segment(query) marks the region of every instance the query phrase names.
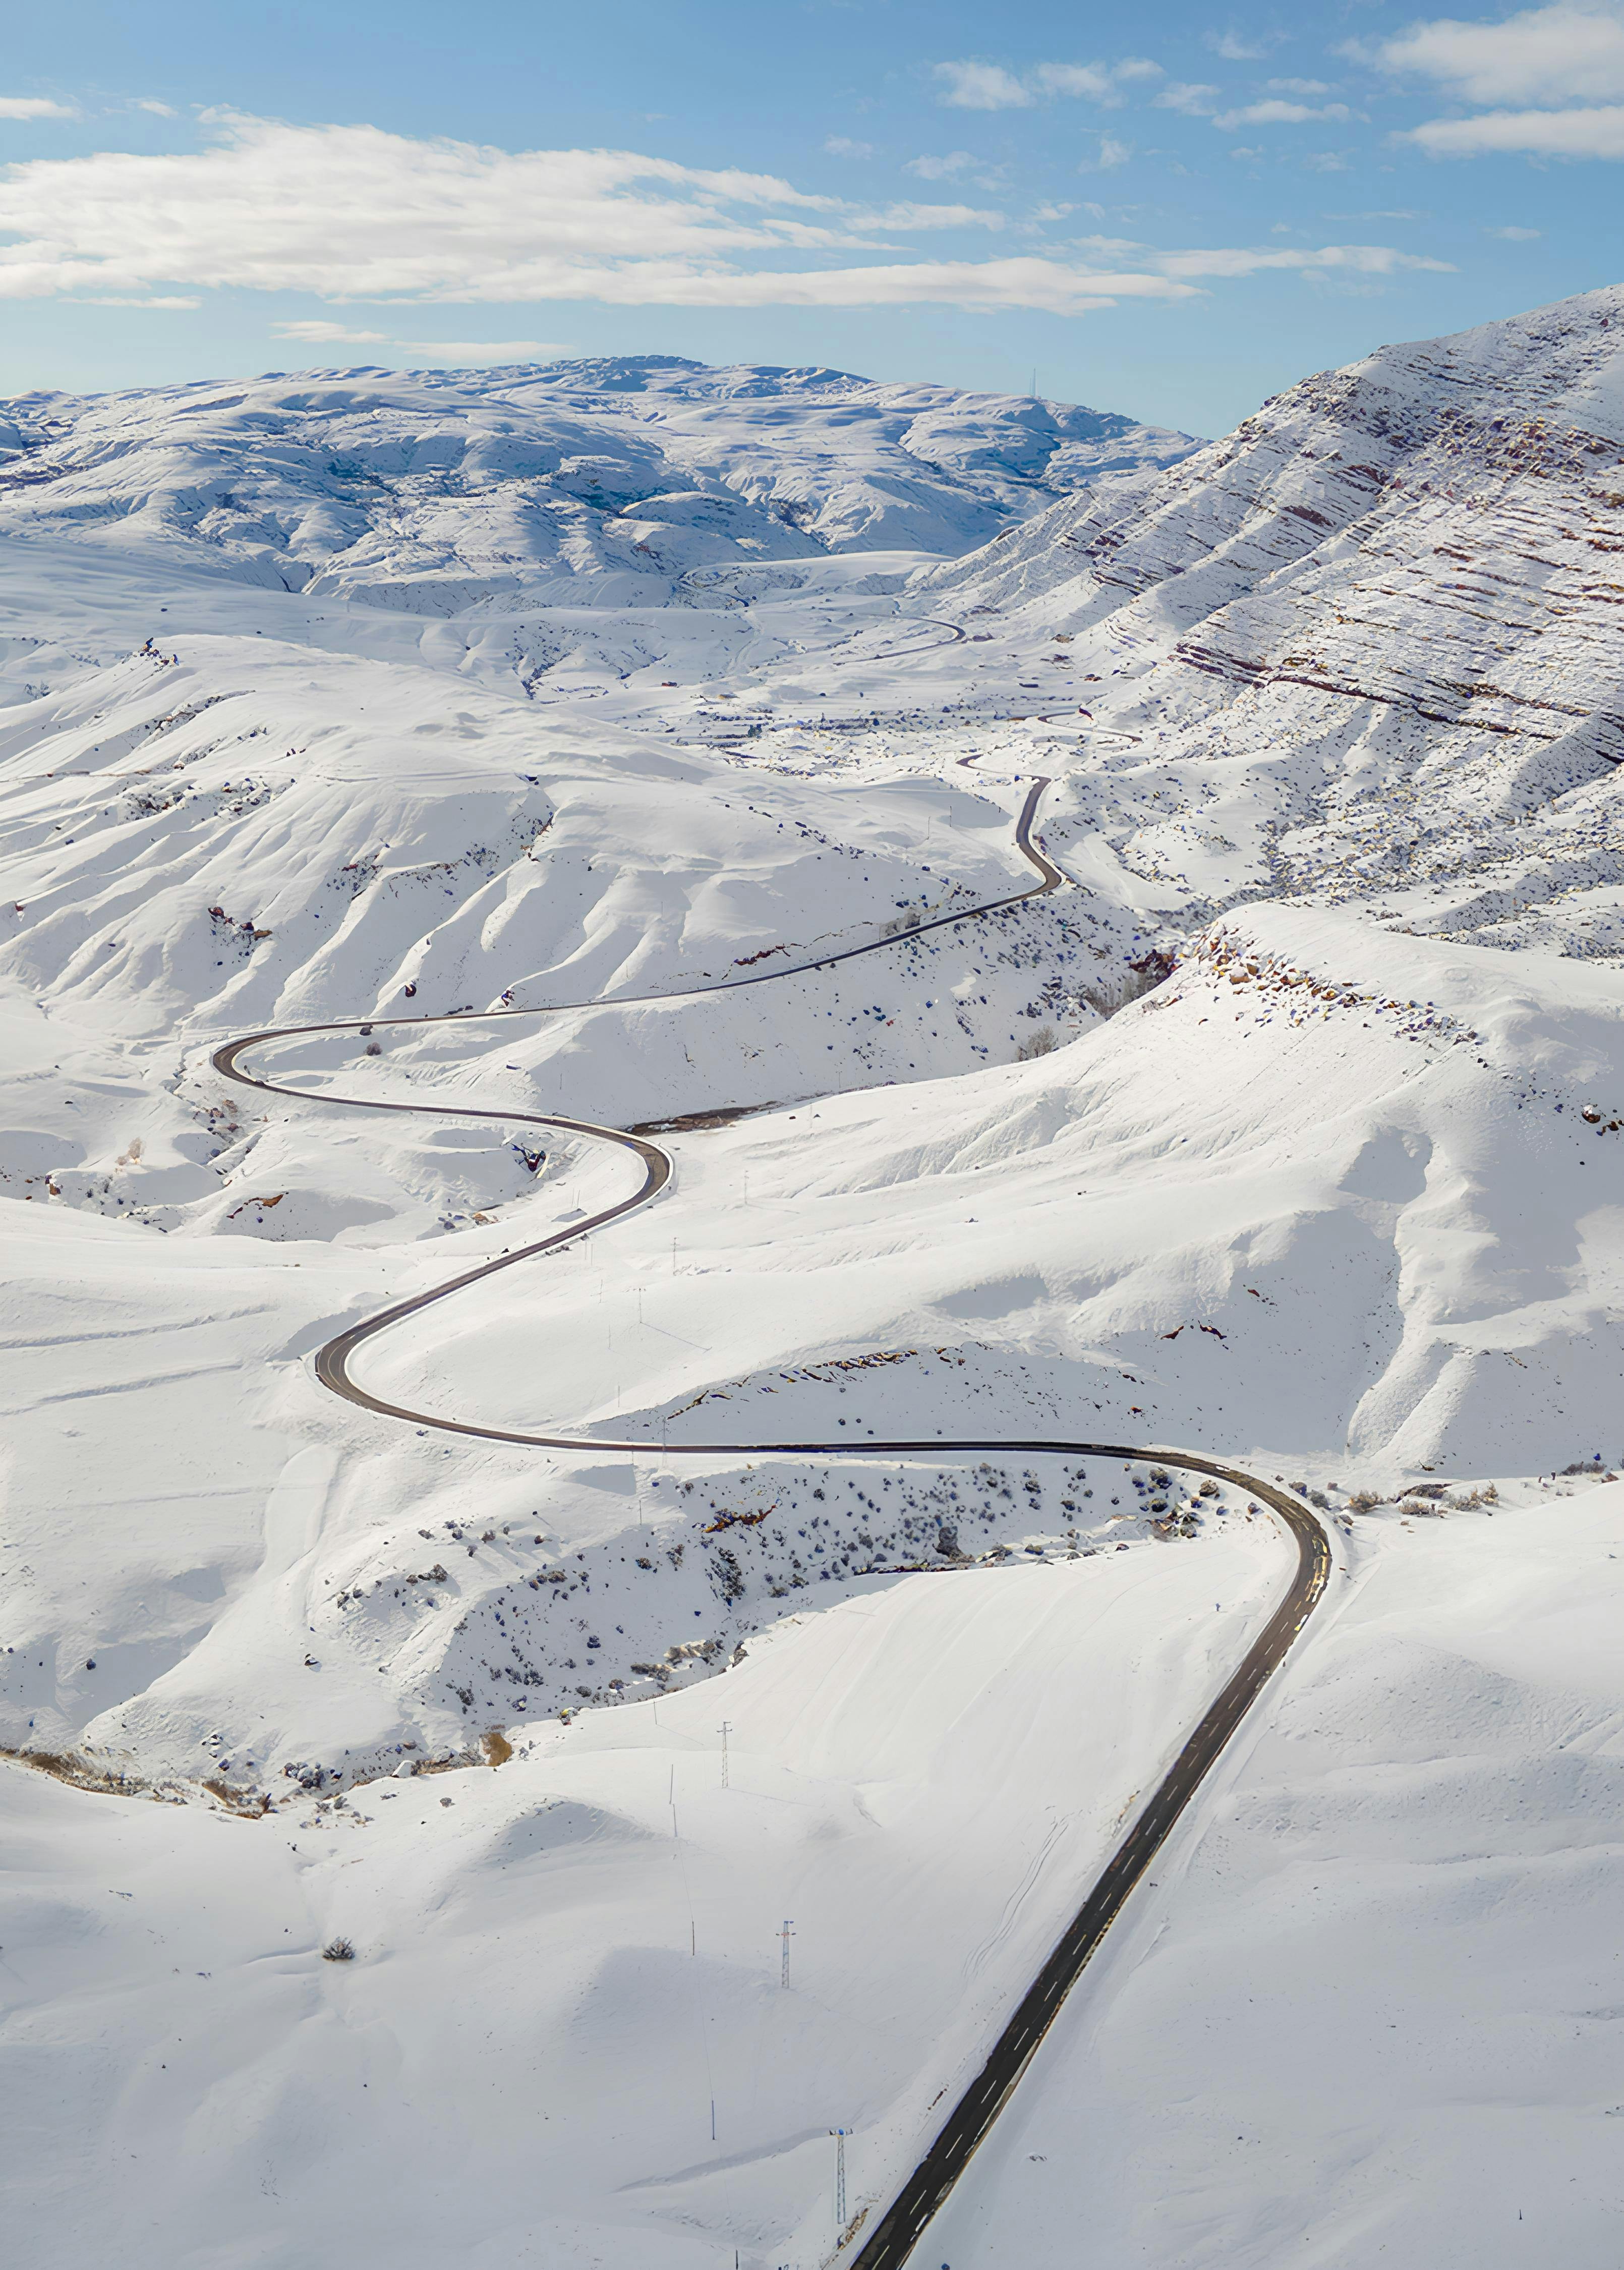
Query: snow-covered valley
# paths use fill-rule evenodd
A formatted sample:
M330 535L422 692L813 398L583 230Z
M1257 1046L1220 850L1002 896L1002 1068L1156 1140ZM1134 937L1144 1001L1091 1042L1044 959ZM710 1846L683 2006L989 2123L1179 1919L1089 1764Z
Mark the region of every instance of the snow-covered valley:
M1624 290L1308 380L1214 444L1058 404L664 360L431 376L360 372L0 405L0 1158L11 1424L0 1559L0 1728L10 2222L29 2259L280 2270L316 2262L532 2262L563 2270L796 2270L855 2259L1133 1816L1281 1597L1293 1555L1254 1497L1177 1467L1180 1447L1294 1489L1335 1547L1327 1596L1115 1927L927 2242L932 2262L1199 2265L1609 2262L1612 1787L1624 1683L1611 1650L1624 1286L1624 716L1612 553L1624 551ZM369 1316L557 1235L561 1240L362 1343L349 1376L409 1424L331 1394L315 1354ZM641 1168L591 1126L646 1131L671 1177L629 1213ZM289 1026L244 1059L279 1095L221 1078L224 1043ZM1035 1440L1136 1445L1136 1457L997 1450Z

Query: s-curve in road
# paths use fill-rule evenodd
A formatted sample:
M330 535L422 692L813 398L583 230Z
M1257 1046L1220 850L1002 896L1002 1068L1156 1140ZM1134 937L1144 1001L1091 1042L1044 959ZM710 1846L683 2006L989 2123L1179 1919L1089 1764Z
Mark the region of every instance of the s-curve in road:
M261 1030L230 1041L213 1052L211 1065L224 1077L262 1092L331 1104L336 1108L553 1129L601 1140L633 1153L642 1163L644 1177L630 1196L567 1228L475 1265L410 1301L396 1304L359 1324L320 1351L317 1375L335 1391L382 1413L450 1432L499 1439L535 1440L389 1406L367 1394L349 1376L348 1358L360 1346L403 1319L504 1270L582 1239L651 1201L671 1178L673 1161L643 1131L612 1128L554 1114L389 1101L305 1087L247 1070L247 1055L285 1041L450 1024L463 1027L520 1018L543 1018L571 1008L630 1006L778 983L877 953L891 953L931 931L987 919L1066 886L1068 879L1032 840L1032 825L1049 778L1034 776L1014 825L1014 845L1039 878L1025 888L977 906L930 918L903 931L785 968L730 978L679 992L609 997L606 1000L436 1016L380 1017Z
M870 2210L863 2208L843 2238L835 2259L851 2270L892 2270L903 2263L1001 2111L1089 1958L1322 1596L1332 1565L1328 1535L1309 1509L1285 1489L1201 1454L1153 1446L1020 1437L896 1441L660 1443L562 1432L545 1434L491 1427L450 1414L416 1410L377 1397L355 1376L355 1360L366 1345L397 1324L507 1268L572 1243L654 1200L671 1178L671 1156L645 1134L552 1115L380 1100L298 1087L246 1069L244 1057L280 1041L391 1027L542 1015L550 1012L514 1008L453 1018L376 1019L256 1032L221 1046L211 1060L222 1076L253 1088L349 1109L556 1128L621 1146L640 1160L643 1176L633 1193L587 1219L508 1253L478 1263L441 1284L385 1309L333 1338L315 1357L317 1378L334 1393L368 1412L426 1429L554 1450L701 1458L725 1455L944 1460L992 1452L1146 1459L1233 1483L1268 1507L1295 1540L1297 1565L1267 1625L1186 1741L1175 1762L1108 1863L935 2138L856 2249ZM1067 879L1031 841L1031 827L1048 780L1034 779L1016 823L1015 844L1040 876L1026 891L788 969L725 981L706 991L768 983L898 946L922 931L983 918L1058 887Z

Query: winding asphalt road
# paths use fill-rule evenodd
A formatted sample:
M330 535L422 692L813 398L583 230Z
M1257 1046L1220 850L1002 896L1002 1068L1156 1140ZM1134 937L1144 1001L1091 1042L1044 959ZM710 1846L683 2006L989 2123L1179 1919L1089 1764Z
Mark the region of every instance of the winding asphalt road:
M995 1452L1146 1460L1231 1482L1271 1509L1298 1548L1294 1574L1274 1612L1114 1853L938 2133L856 2253L856 2230L836 2252L850 2270L899 2270L1003 2108L1086 1962L1322 1596L1332 1566L1328 1535L1309 1506L1277 1485L1197 1453L1151 1446L1038 1438L670 1444L615 1441L601 1435L546 1435L477 1425L389 1402L362 1386L351 1368L356 1351L395 1324L507 1268L575 1242L650 1202L672 1177L671 1156L643 1134L552 1115L391 1102L299 1087L247 1070L244 1056L283 1040L449 1021L461 1025L552 1012L518 1008L447 1018L378 1019L268 1029L227 1042L211 1058L222 1076L254 1089L351 1109L542 1126L600 1139L627 1148L642 1162L642 1181L630 1196L567 1228L472 1267L433 1288L389 1307L335 1337L316 1355L316 1376L333 1392L371 1412L436 1431L559 1450L687 1456L945 1457ZM1032 841L1032 823L1049 779L1034 779L1016 823L1015 843L1040 879L1027 889L968 910L936 917L909 931L784 968L693 990L717 992L821 969L903 944L928 931L983 919L1058 887L1066 879ZM684 995L625 997L625 1005Z
M227 1042L212 1054L213 1067L226 1078L260 1091L347 1108L434 1118L471 1118L560 1130L604 1141L631 1152L643 1164L643 1180L630 1195L580 1222L468 1269L437 1287L388 1308L338 1336L318 1353L315 1369L323 1384L348 1399L382 1414L452 1433L560 1449L614 1447L597 1439L546 1436L483 1428L387 1403L360 1386L350 1374L349 1359L364 1342L479 1280L582 1238L651 1201L672 1177L671 1155L642 1133L552 1115L345 1096L281 1082L246 1070L242 1060L249 1051L293 1039L451 1023L458 1027L592 1006L634 1006L772 983L896 947L936 930L985 919L1059 888L1068 879L1031 840L1032 822L1049 778L1034 779L1015 825L1015 843L1040 879L1025 889L975 907L924 920L905 931L779 969L732 978L679 994L617 996L604 1003L565 1003L546 1009L518 1008L437 1017L379 1018L261 1030Z

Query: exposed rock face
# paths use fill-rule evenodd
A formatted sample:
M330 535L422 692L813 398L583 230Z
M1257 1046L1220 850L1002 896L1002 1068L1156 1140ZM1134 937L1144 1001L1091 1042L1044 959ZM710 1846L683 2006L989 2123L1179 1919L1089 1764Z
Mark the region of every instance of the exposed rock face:
M1309 756L1316 779L1294 778L1270 849L1321 891L1423 886L1404 915L1429 927L1497 928L1500 943L1529 935L1580 951L1615 950L1624 861L1613 771L1624 755L1624 290L1616 286L1449 338L1383 349L1348 368L1305 380L1179 466L1064 502L963 561L923 578L932 605L1043 605L1045 619L1075 632L1079 669L1098 671L1118 723L1160 726L1181 754ZM1601 886L1581 924L1524 924L1529 901ZM1531 860L1516 837L1532 817L1546 836Z

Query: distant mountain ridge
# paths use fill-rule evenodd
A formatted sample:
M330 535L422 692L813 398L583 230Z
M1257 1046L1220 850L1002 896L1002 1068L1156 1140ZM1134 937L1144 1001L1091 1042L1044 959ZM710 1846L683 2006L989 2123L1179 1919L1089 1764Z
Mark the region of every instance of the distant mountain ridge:
M416 612L443 614L510 595L531 604L656 605L691 568L863 549L957 556L1084 483L1171 464L1198 446L1192 437L1072 404L751 364L719 367L649 355L472 371L392 372L369 367L82 397L33 395L0 405L0 535L61 538L115 549L155 546L248 583L353 597Z

